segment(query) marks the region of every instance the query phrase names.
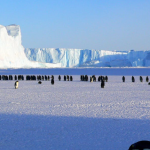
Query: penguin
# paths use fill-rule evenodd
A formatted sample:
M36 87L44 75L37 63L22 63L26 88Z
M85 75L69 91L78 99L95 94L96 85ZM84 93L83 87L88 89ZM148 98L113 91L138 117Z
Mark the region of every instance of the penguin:
M70 77L70 81L73 81L73 77L71 75Z
M17 89L19 85L19 81L16 81L14 85L15 87L15 89Z
M137 142L131 145L128 150L149 150L150 148L150 141L140 141L138 142Z
M66 81L66 76L64 76L64 81Z
M108 82L108 76L105 76L105 81Z
M102 80L101 83L101 88L104 88L105 84L104 80Z
M15 80L17 80L17 76L15 74Z
M41 80L40 82L39 80L38 84L42 84Z
M135 79L133 75L132 78L132 82L135 82Z
M143 82L143 79L141 75L140 78L140 82Z
M59 74L58 78L59 82L61 80L61 76Z
M123 76L122 79L123 82L125 82L125 76Z
M51 82L51 84L54 85L54 79L52 77Z
M48 79L46 75L45 76L45 81L47 81L47 79Z
M146 80L146 82L149 82L149 79L147 75Z
M67 81L69 81L69 76L67 74Z
M93 82L93 78L91 76L90 78L90 82Z

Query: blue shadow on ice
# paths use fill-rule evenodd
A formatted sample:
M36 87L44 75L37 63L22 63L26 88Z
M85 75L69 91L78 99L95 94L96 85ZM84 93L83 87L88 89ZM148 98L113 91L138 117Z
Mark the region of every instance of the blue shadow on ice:
M95 118L73 117L45 116L23 115L12 115L0 114L0 149L11 150L20 150L27 149L36 150L40 149L46 150L50 149L51 150L112 150L127 150L131 144L141 140L146 140L150 139L149 128L150 120L141 120L119 119L113 119Z

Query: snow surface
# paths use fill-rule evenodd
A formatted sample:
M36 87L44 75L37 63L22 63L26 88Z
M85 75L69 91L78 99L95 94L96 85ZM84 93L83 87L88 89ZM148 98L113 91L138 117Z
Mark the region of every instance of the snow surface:
M52 48L25 48L25 53L28 59L33 61L37 61L49 63L61 63L62 68L63 67L140 67L146 67L150 66L150 51L133 51L135 50L127 51L118 51L98 50L78 49L74 49L56 48L58 49Z
M62 65L58 64L42 63L30 61L27 58L24 52L24 48L21 43L21 33L20 26L16 25L10 25L5 27L5 26L0 25L0 68L32 68L55 67L59 67Z
M150 85L147 84L145 80L146 72L144 67L145 76L143 76L144 81L141 83L139 80L139 76L135 76L135 83L132 83L130 74L135 75L142 73L142 67L137 74L137 69L125 69L127 75L125 84L122 81L122 76L120 72L124 73L123 69L117 69L116 72L119 76L108 75L108 83L106 83L105 88L101 90L99 82L92 82L94 83L80 81L80 75L73 75L73 81L58 81L58 75L61 74L63 69L57 69L57 72L55 76L55 84L51 85L50 81L42 81L41 85L37 84L37 81L19 81L19 89L14 88L14 81L0 81L0 107L0 149L14 150L29 149L35 150L39 149L76 150L82 149L83 150L127 150L131 144L141 140L149 140L150 138L149 130L150 120L150 102L149 93ZM22 70L22 74L47 74L52 75L55 69L34 69L30 70ZM16 74L20 74L20 70L0 70L0 74ZM96 74L95 69L85 69L94 74ZM80 74L83 69L76 69L76 73ZM69 76L70 69L64 69ZM111 73L110 69L106 69L105 72ZM102 68L100 75L104 74ZM150 73L147 68L147 76Z

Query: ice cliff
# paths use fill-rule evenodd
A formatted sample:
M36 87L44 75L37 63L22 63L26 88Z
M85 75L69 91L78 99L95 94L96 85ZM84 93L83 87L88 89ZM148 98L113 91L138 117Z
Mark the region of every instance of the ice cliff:
M30 61L27 58L24 52L24 48L21 43L21 33L20 28L18 25L14 25L4 26L0 25L0 68L30 68L47 67L55 67L60 66L60 64L56 64L42 63Z
M4 26L0 25L0 68L41 68L62 67L146 67L150 66L150 51L136 51L132 50L128 51L116 51L100 50L78 49L74 49L52 48L24 48L21 43L21 33L20 28L18 25L14 25Z
M118 51L98 50L78 49L70 49L56 48L58 49L52 48L27 48L26 47L25 52L26 55L29 60L42 62L49 63L61 63L62 68L63 67L146 67L150 66L150 51L136 51L132 50L128 51Z

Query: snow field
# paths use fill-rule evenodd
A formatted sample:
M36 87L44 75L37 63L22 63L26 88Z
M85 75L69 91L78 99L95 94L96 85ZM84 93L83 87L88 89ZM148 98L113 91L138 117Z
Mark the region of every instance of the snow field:
M55 75L55 84L52 86L50 81L43 81L40 86L37 81L19 81L19 89L14 88L14 81L0 81L0 133L2 135L0 138L0 149L58 149L62 150L66 149L71 150L87 149L91 150L96 149L104 150L108 149L117 150L115 149L127 150L131 144L140 140L149 140L150 138L149 132L150 116L150 103L149 92L150 86L145 80L145 76L142 84L139 80L139 76L135 76L135 83L131 83L131 76L126 76L126 82L122 83L122 76L108 76L108 83L105 83L105 89L100 88L100 82L96 82L90 83L91 82L80 81L80 75L73 75L73 81L63 81L63 76L62 76L62 81L58 81L58 75Z

